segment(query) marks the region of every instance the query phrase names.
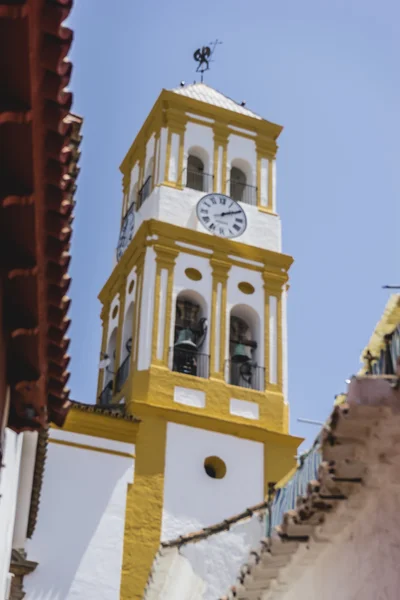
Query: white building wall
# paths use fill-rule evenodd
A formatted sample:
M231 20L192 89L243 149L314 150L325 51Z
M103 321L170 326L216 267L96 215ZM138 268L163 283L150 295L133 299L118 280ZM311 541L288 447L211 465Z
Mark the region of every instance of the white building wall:
M98 438L73 434L51 430L49 438L91 445L95 449L89 450L49 442L38 520L34 536L27 544L28 559L39 562L37 569L25 579L26 600L119 600L122 563L127 485L133 481L134 459L96 451L95 448L106 448L110 441ZM110 442L117 451L133 454L133 445L117 442Z
M22 549L25 547L31 501L32 487L36 458L36 453L38 436L37 432L26 431L20 434L23 438L21 456L21 463L19 477L15 523L13 535L13 548Z
M178 424L168 423L167 430L164 495L164 504L162 524L162 541L175 538L221 521L228 516L241 512L245 508L263 501L263 445L260 443ZM225 477L218 479L209 478L204 469L204 460L211 456L217 456L225 462L227 469Z
M266 208L268 205L268 172L269 168L268 159L261 158L261 162L260 169L260 183L261 187L260 192L260 203L262 207Z
M171 182L177 182L179 175L179 157L180 139L180 135L176 134L177 133L172 133L171 138L171 147L169 164L168 179Z
M9 567L11 558L13 534L15 518L19 476L23 436L17 434L6 427L5 432L3 463L3 468L1 469L0 486L0 598L5 599L6 591L8 587L9 573Z
M152 332L153 328L154 295L155 287L156 263L156 255L153 247L147 247L143 272L142 294L140 312L139 346L137 366L138 370L145 370L149 368L151 360Z

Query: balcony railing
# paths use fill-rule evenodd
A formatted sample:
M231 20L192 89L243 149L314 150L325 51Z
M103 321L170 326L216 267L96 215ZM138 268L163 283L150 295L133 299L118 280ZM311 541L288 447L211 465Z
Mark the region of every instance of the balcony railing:
M183 180L186 187L196 190L201 191L208 193L213 191L213 175L191 169L185 169L183 173Z
M369 353L364 357L368 366L368 373L375 375L396 375L396 368L397 360L400 356L400 324L389 334L384 337L385 345L378 356L373 356Z
M113 393L113 385L112 381L109 381L101 393L99 397L99 404L102 405L107 405L111 404Z
M256 364L250 361L239 363L229 360L226 363L226 370L228 382L233 385L245 388L261 391L265 391L265 369L256 365Z
M138 193L137 204L137 209L139 209L143 204L147 197L150 195L151 191L151 183L152 177L150 176L149 175L141 188Z
M116 383L115 381L116 392L122 391L121 390L128 377L130 369L130 362L131 356L129 353L128 355L121 364L116 374Z
M251 205L255 206L257 203L257 187L251 186L235 180L229 180L228 183L229 194L232 199L241 202Z
M209 355L198 353L199 352L184 349L172 348L170 350L172 357L172 370L184 374L205 378L209 378Z

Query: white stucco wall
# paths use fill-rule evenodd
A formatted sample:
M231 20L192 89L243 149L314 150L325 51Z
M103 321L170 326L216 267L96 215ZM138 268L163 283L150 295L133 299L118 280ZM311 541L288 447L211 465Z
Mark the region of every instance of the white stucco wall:
M218 522L230 515L234 515L263 500L263 445L260 443L178 424L168 423L167 432L164 495L164 505L162 525L162 541L168 540ZM217 456L225 462L227 469L225 477L221 479L211 479L204 470L204 460L210 456Z
M37 569L25 579L26 600L119 600L127 488L133 479L134 459L94 450L100 448L133 454L134 445L60 431L51 430L49 439L91 445L94 449L88 450L49 442L38 520L34 536L28 543L26 548L30 559L39 563Z
M145 600L216 600L226 594L227 590L235 580L240 569L246 560L252 548L258 547L259 540L265 536L266 527L264 516L260 513L254 515L250 518L232 525L229 531L224 531L197 542L184 544L181 548L162 549L153 566L153 572L145 596Z
M18 483L23 437L6 428L5 433L3 461L3 468L1 469L0 486L0 598L4 600L6 592L10 561L11 559L12 543L17 499Z
M196 215L196 204L206 193L187 188L180 190L165 186L155 187L136 214L134 231L136 232L145 220L154 219L195 230L211 235L199 222ZM234 240L242 243L274 251L281 252L281 222L278 216L259 211L257 207L242 203L247 219L247 228L245 232Z
M205 123L202 125L190 122L188 121L184 138L184 168L187 168L187 161L190 151L193 150L193 154L199 157L203 161L204 167L204 172L209 175L213 175L213 159L214 145L212 125Z

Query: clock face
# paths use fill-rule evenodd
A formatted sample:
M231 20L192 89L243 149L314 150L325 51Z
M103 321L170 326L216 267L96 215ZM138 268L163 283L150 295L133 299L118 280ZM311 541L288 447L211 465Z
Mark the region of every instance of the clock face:
M134 205L129 210L125 217L122 225L117 248L117 260L119 261L130 242L132 240L134 228Z
M212 233L220 237L231 238L237 237L243 234L247 226L247 220L246 215L242 207L237 202L222 194L215 193L209 194L200 199L197 205L197 217L205 228Z

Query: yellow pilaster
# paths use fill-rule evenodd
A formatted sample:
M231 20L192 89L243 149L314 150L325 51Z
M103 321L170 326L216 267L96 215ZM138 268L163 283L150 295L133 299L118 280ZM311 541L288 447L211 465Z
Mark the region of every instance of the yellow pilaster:
M278 387L281 392L283 389L283 342L282 319L282 287L277 292L277 377Z
M156 244L154 247L156 254L156 275L154 305L152 342L152 363L157 364L168 365L168 349L170 334L172 302L173 277L175 261L179 252L173 248ZM161 273L163 269L167 270L167 287L164 300L165 304L165 317L163 326L159 321L160 311L161 281ZM163 347L163 354L162 359L157 359L157 344L159 327L164 326L163 338L164 342Z
M295 456L297 452L298 441L290 436L287 436L287 445L282 445L275 443L264 442L264 495L266 498L268 491L268 482L276 483L286 475L296 464Z
M268 211L273 212L273 204L274 184L274 165L275 159L270 158L268 162Z
M215 123L213 127L214 135L214 191L226 194L227 185L226 187L227 179L227 150L229 131L227 126ZM221 146L223 150L222 155L222 165L219 164L219 149ZM220 174L221 182L221 189L217 189L218 185L218 173Z
M174 184L180 188L182 185L182 181L184 157L184 138L187 120L186 115L180 111L170 107L166 112L166 121L168 128L166 159L165 170L165 181ZM169 170L171 158L172 142L172 135L175 134L179 136L179 147L177 171L177 175L176 182L170 182L169 177Z
M212 308L211 321L210 344L211 376L215 378L224 379L225 350L227 311L227 283L229 272L231 265L220 258L213 256L210 260L212 271ZM215 371L215 359L217 335L217 330L219 333L219 368ZM219 323L217 319L218 289L220 284L221 288L221 292L219 300Z
M105 354L107 346L108 327L110 307L108 303L103 306L101 312L102 330L101 357ZM97 402L99 401L99 397L103 389L104 373L104 369L99 369L97 390L96 401Z
M120 600L142 600L144 591L154 558L159 548L162 521L166 436L166 420L146 416L140 424L136 439L136 454L134 484L129 486L127 497L124 540L122 573L120 595Z
M265 366L265 389L267 389L270 381L270 291L268 285L269 281L267 272L263 272L264 302L264 354Z

